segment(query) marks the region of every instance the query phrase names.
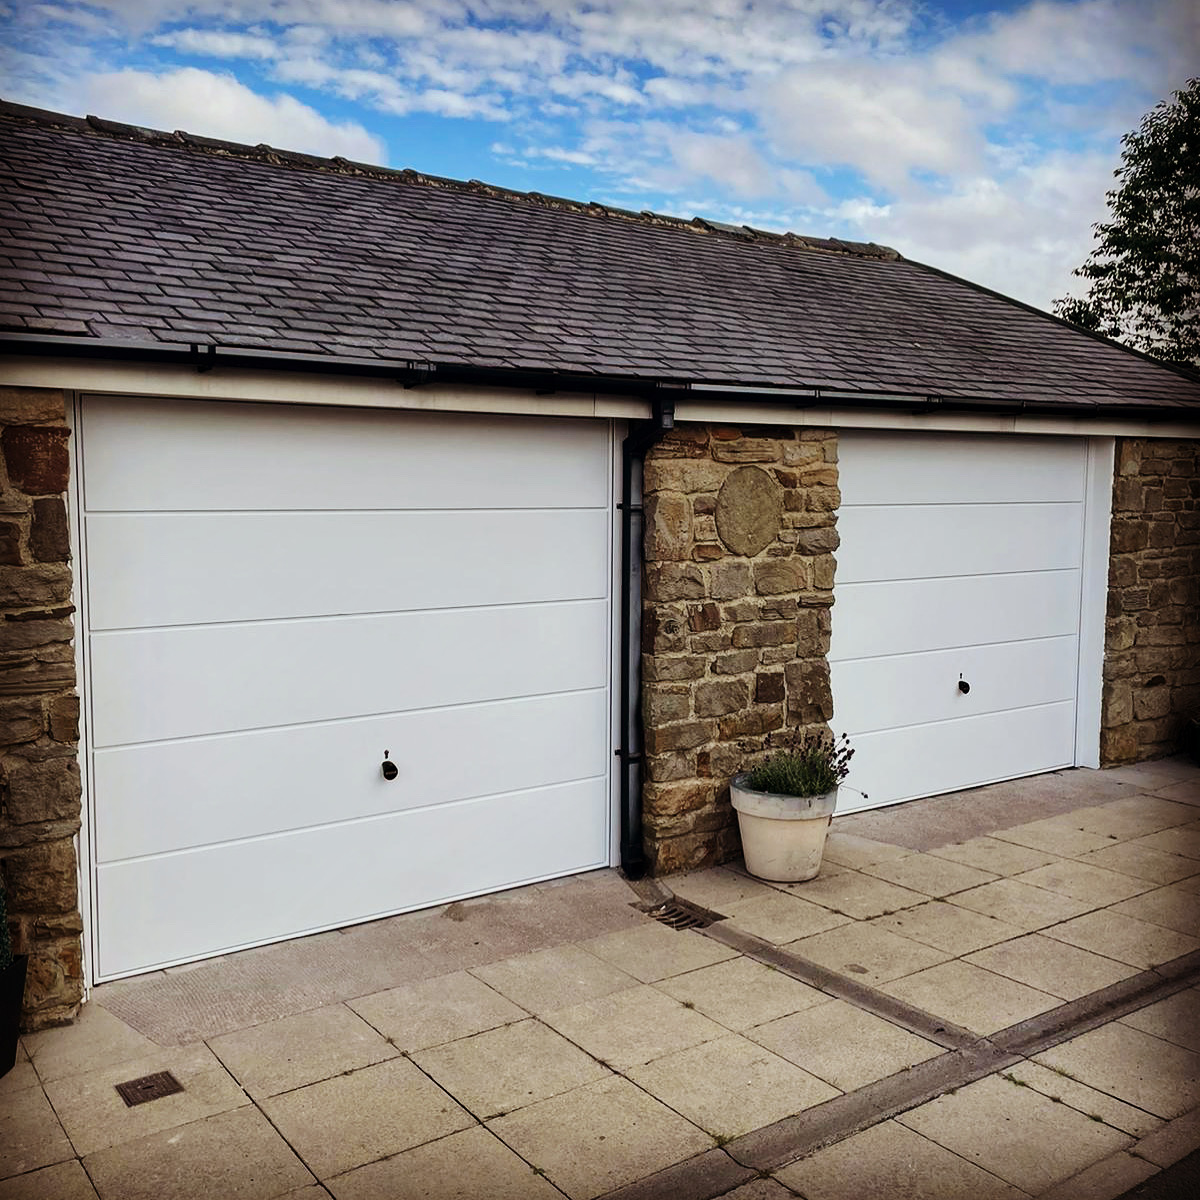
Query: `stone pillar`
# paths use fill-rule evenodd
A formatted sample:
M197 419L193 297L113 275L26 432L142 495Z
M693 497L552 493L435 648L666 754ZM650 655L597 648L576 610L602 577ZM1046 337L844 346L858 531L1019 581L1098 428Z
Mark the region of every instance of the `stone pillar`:
M1175 752L1185 716L1200 709L1200 441L1118 438L1113 499L1103 698L1101 757L1104 765L1138 761Z
M729 801L729 780L800 730L826 727L832 713L828 661L838 491L836 435L826 430L678 427L648 454L645 469L645 573L643 589L643 716L646 756L643 814L645 850L654 873L663 874L720 862L738 854L736 819Z
M75 839L80 827L79 713L73 645L70 551L66 509L69 465L64 393L59 390L0 387L0 854L15 952L30 954L25 1000L25 1027L31 1030L71 1020L79 1007L83 982Z

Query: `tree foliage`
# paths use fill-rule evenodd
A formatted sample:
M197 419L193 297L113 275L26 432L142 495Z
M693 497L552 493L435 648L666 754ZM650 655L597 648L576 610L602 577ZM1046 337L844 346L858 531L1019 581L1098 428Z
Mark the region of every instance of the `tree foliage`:
M1174 363L1200 365L1200 78L1194 78L1169 101L1163 101L1144 117L1139 127L1122 138L1121 165L1114 173L1119 185L1107 194L1111 219L1094 227L1099 243L1075 274L1089 282L1085 298L1065 297L1054 302L1055 313L1079 327L1118 339L1151 356Z

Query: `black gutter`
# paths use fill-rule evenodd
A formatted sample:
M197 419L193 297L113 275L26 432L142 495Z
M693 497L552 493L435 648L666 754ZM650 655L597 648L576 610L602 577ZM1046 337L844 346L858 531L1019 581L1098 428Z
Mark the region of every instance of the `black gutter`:
M875 391L851 392L804 384L778 386L778 395L756 383L676 379L538 369L407 360L388 360L193 344L128 341L53 335L0 332L0 353L182 365L204 373L220 368L297 371L388 379L409 388L431 383L527 389L539 392L609 392L650 400L666 397L698 403L724 401L799 410L827 406L923 414L935 411L980 414L1200 422L1200 402L1167 399L1149 404L1016 400L999 398L972 400L932 394L881 396ZM703 392L692 390L692 383L705 385ZM1175 367L1175 374L1188 378L1187 372Z
M670 400L655 399L652 420L632 422L622 445L621 546L619 680L620 744L616 752L619 762L620 851L622 868L629 879L642 879L648 867L642 844L642 795L644 756L640 677L641 641L642 560L644 529L642 478L645 455L666 430L674 426L674 406Z

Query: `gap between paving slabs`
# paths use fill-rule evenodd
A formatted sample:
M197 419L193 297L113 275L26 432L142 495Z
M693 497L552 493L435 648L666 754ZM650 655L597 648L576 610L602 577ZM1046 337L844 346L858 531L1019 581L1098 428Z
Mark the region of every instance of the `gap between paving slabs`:
M946 1053L729 1141L723 1146L610 1193L604 1200L647 1200L668 1196L675 1200L711 1200L746 1181L840 1141L959 1087L964 1086L1200 982L1200 952L1192 952L988 1035L979 1035L754 936L726 925L721 914L711 913L714 921L696 932L946 1048ZM635 887L647 910L675 900L670 891L655 881L642 881Z

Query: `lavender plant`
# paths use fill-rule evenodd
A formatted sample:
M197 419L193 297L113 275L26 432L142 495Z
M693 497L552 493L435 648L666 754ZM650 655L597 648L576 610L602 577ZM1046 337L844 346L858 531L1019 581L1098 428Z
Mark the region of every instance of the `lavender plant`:
M805 796L823 795L836 789L846 778L854 752L845 733L835 737L823 730L816 732L796 732L789 748L782 750L749 771L747 783L752 790L780 795Z

